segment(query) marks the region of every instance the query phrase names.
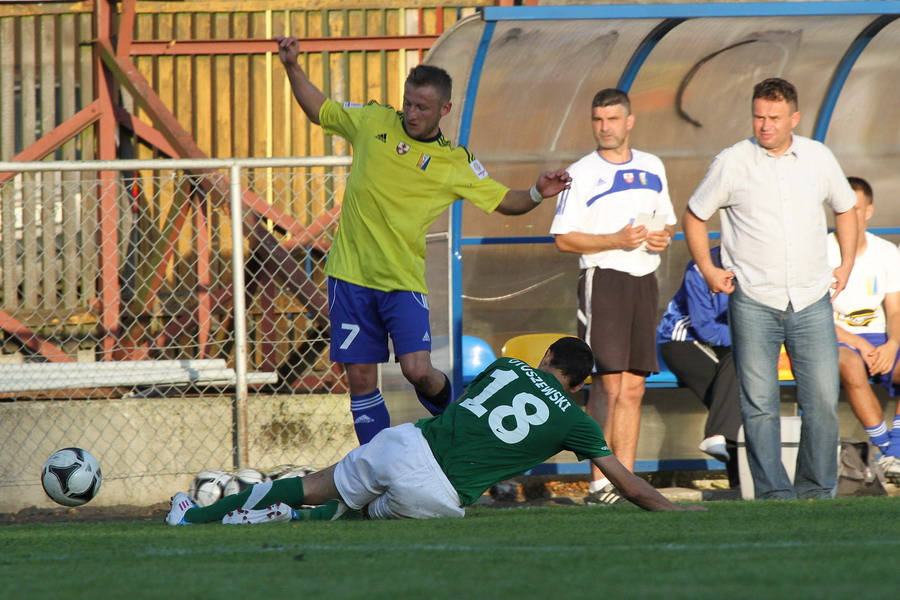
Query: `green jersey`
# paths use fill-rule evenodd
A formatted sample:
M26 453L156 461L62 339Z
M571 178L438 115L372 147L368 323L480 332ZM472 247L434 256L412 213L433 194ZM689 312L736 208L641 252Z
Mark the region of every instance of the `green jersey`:
M458 403L451 404L442 415L420 421L415 425L420 428L441 468L457 491L463 506L473 503L493 484L521 474L563 450L571 450L581 460L611 454L598 424L569 399L556 377L532 367L520 360L504 357L495 361L474 380Z
M344 104L327 99L319 111L319 119L326 133L336 134L351 142L354 152L351 173L344 193L339 226L329 253L326 271L328 275L358 285L384 291L412 291L427 294L425 275L426 232L439 215L456 200L464 197L486 213L494 211L509 190L501 184L489 178L480 163L462 146L453 147L442 134L432 141L413 140L403 129L402 115L390 107L373 103L364 106Z

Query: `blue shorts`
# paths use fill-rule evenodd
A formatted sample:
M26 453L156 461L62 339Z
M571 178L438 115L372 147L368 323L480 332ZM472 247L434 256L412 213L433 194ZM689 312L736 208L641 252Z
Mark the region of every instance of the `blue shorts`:
M384 363L389 360L388 336L390 336L395 356L423 350L431 352L431 336L427 296L418 292L404 291L387 292L353 284L345 281L329 277L327 282L331 334L330 359L334 362L360 364Z
M892 369L889 373L873 376L871 378L872 383L879 383L888 391L889 395L893 397L900 396L900 385L892 383L893 372L894 373L900 360L900 348L898 352L895 357ZM884 344L887 340L887 335L884 333L861 333L863 334L856 334L865 339L871 344L876 347ZM844 346L860 354L859 350L843 343L839 343L839 346Z

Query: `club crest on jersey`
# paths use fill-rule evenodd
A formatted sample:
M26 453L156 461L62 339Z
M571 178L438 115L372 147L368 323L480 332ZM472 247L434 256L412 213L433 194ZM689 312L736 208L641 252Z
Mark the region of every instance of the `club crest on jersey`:
M396 147L396 152L400 155L405 155L410 150L410 146L404 142L400 142Z
M629 184L633 183L634 181L634 173L632 172L624 172L623 175L624 181Z
M428 154L422 154L419 159L417 163L417 167L422 170L426 170L430 162L431 158Z
M483 179L488 176L488 172L477 159L473 159L470 163L470 167L479 179Z

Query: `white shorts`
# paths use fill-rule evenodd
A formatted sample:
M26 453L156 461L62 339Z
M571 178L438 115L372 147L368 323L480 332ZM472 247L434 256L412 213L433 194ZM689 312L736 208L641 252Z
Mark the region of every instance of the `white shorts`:
M352 509L359 510L366 506L369 518L376 519L461 517L465 514L456 491L440 468L420 429L408 423L380 431L369 443L354 449L337 464L334 473L335 484L344 502Z

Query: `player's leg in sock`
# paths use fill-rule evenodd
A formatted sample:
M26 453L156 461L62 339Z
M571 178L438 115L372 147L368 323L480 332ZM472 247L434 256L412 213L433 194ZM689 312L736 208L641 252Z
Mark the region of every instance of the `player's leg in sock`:
M359 520L364 518L362 511L350 509L345 504L338 500L331 500L321 505L306 509L295 510L293 520L308 521L353 520Z
M438 393L430 396L426 395L418 389L416 389L416 395L421 404L428 410L431 415L435 416L443 413L452 400L452 387L449 379L443 372L445 383Z
M889 434L889 445L887 449L884 453L887 455L900 457L900 414L894 416L894 419L892 424L892 428Z
M355 431L360 444L368 443L377 433L390 426L390 416L380 390L376 388L373 392L360 395L351 395L351 401L350 405Z
M254 510L266 508L275 504L281 502L293 507L302 505L304 498L303 482L301 477L292 477L253 485L239 493L227 496L221 500L207 507L194 507L185 512L184 519L189 523L197 523L220 522L226 514L237 509Z
M380 431L390 426L390 415L378 386L378 369L376 364L368 363L344 363L346 371L351 401L351 412L357 437L360 444L366 444Z
M417 351L400 355L398 358L403 376L414 386L418 401L433 415L442 414L453 399L452 385L446 374L434 368L431 362L429 351Z
M891 443L890 436L884 421L881 421L879 424L871 427L864 427L865 430L872 444L876 446L883 454L887 454L888 448Z
M891 442L890 436L883 418L883 410L874 393L871 386L868 372L861 357L856 350L842 345L839 349L839 360L840 380L852 409L854 413L866 432L872 444L876 446L885 455Z
M444 373L434 367L431 360L431 337L427 296L416 292L394 292L385 300L383 314L387 329L393 342L394 351L404 376L412 385L421 404L433 415L441 414L454 398L450 380Z

